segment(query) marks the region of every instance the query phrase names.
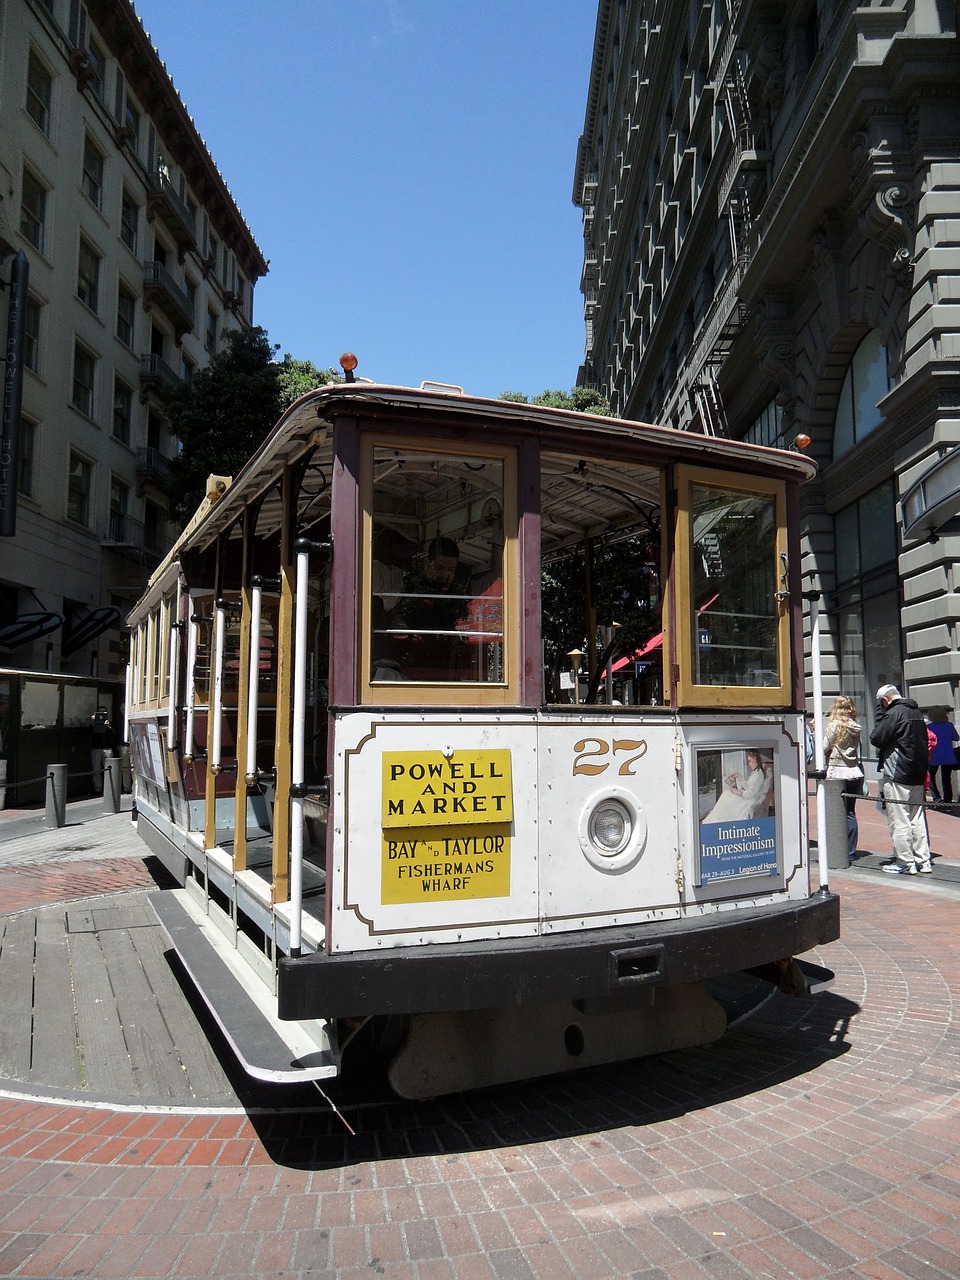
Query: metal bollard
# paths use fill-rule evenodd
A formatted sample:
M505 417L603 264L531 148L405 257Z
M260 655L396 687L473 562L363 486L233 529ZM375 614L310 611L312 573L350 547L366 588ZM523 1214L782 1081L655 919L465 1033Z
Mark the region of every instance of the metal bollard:
M848 847L848 831L846 811L842 794L849 784L842 779L825 779L825 788L827 863L828 868L842 869L850 866Z
M118 813L120 809L121 783L121 759L117 756L108 756L104 758L103 797L103 809L105 813Z
M66 814L66 799L68 766L64 764L52 764L47 766L47 779L45 801L45 812L44 819L47 824L59 828L65 826Z

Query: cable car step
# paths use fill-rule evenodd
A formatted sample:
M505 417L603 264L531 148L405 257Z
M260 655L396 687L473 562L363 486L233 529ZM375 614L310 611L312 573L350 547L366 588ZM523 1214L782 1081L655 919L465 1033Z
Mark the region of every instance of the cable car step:
M274 1012L275 999L258 976L185 889L154 891L149 900L172 946L247 1074L258 1080L274 1083L299 1083L338 1075L337 1057L325 1030L320 1033L326 1047L318 1047L317 1039L301 1023L281 1021Z

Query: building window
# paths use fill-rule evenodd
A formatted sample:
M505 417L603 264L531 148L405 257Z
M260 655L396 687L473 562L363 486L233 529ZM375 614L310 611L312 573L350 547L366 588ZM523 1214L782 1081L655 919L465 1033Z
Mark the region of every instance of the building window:
M133 390L119 378L115 376L113 410L113 436L124 444L129 445L131 437L131 431L133 407Z
M191 383L196 370L196 364L185 353L181 353L180 372L180 378L186 385Z
M841 687L855 702L866 726L873 727L873 690L888 681L902 687L902 666L899 593L897 577L898 531L894 485L890 479L835 514L834 521Z
M23 169L20 230L22 235L40 252L44 252L47 205L47 190L29 170Z
M141 126L141 114L128 94L124 104L123 125L128 133L130 147L136 154L139 150Z
M45 135L49 137L50 131L52 90L52 76L36 54L31 51L29 56L27 80L26 111Z
M878 330L872 330L862 341L853 356L841 389L834 426L833 459L836 460L851 450L881 423L883 416L877 405L890 389L886 352Z
M38 375L40 370L41 319L43 306L37 299L28 296L25 312L23 358L25 367Z
M75 347L72 398L71 405L87 417L92 419L94 415L94 393L97 361L94 355L77 343Z
M110 502L110 540L117 542L126 541L130 488L122 481L113 475L111 479Z
M98 209L102 208L103 179L104 175L104 155L88 135L85 139L83 161L82 188L86 196Z
M67 516L71 521L89 527L90 509L90 499L92 480L92 464L85 458L71 449L68 490Z
M89 78L86 83L98 99L104 101L105 85L104 77L106 58L103 48L91 37L87 41L86 52Z
M35 458L37 438L37 423L25 416L21 416L19 450L18 479L18 492L27 497L34 497L35 475Z
M131 195L124 189L122 196L121 213L121 239L133 254L137 253L139 221L139 207Z
M98 312L101 258L87 241L81 239L78 258L78 272L77 297L94 312Z
M746 431L743 438L747 442L771 447L775 447L780 438L782 430L782 411L773 399L766 406L757 418Z
M216 354L218 339L218 317L216 313L209 309L207 312L204 342L205 349L211 357Z
M135 295L121 282L118 287L118 294L116 336L129 348L133 348L135 339L136 299Z

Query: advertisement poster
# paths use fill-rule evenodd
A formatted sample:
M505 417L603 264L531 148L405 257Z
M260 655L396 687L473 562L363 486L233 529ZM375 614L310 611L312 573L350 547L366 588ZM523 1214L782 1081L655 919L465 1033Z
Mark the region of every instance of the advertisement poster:
M758 748L736 748L697 750L696 756L699 814L699 883L703 885L744 876L776 876L779 871L776 814L776 750L767 746Z

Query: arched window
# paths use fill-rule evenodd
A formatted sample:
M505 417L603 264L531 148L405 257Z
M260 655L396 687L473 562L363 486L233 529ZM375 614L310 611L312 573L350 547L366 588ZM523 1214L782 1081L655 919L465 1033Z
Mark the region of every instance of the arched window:
M886 351L882 343L879 331L875 329L866 335L853 355L842 386L837 408L834 431L833 459L837 460L849 451L880 424L882 415L877 406L890 387L887 369Z

